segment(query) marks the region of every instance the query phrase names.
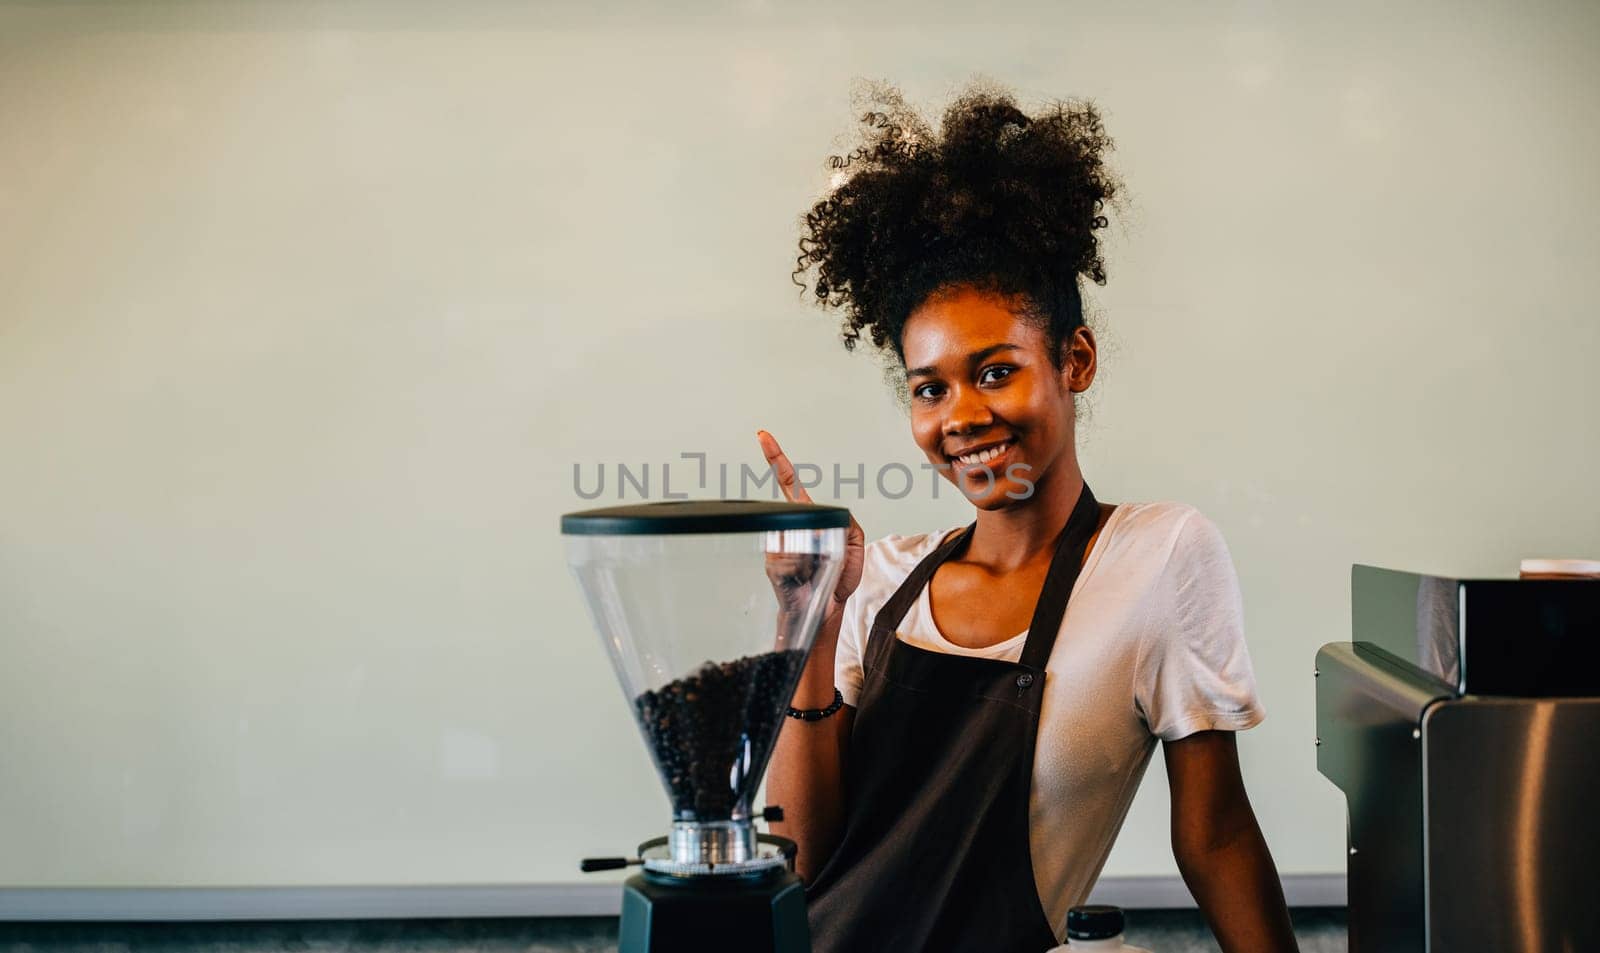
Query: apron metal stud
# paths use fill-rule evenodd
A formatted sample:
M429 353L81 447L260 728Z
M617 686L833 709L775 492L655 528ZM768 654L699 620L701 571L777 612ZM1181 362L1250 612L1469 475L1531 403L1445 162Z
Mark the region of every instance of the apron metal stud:
M1018 676L1016 680L1016 685L1022 689L1027 689L1032 685L1034 678L1032 674L1025 673Z

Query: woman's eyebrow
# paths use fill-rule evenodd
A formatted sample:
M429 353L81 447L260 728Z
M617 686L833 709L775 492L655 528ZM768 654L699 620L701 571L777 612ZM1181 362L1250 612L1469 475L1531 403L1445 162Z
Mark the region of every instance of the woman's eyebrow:
M1001 351L1022 349L1019 345L1011 343L999 343L971 353L966 357L969 365L976 364ZM930 376L936 374L936 369L932 366L922 366L915 368L909 369L907 373L908 379L920 376Z

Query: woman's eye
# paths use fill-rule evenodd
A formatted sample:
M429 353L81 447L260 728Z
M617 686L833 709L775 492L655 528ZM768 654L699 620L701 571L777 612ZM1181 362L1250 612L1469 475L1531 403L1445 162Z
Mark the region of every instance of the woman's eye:
M980 383L1004 380L1014 372L1015 368L1008 365L994 365L983 369L980 373ZM914 389L912 393L914 398L931 401L939 398L939 385L933 384L924 384Z

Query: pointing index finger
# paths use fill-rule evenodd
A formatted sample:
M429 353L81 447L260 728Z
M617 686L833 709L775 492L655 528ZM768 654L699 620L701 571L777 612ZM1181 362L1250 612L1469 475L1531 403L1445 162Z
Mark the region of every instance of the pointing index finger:
M757 434L762 446L763 452L777 479L779 487L788 501L792 502L811 503L811 499L805 488L797 482L795 469L772 435L761 429Z

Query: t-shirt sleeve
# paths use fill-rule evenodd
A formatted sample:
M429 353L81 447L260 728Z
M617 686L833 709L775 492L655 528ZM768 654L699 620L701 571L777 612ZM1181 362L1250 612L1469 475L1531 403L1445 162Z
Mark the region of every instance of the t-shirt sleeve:
M1264 718L1244 637L1242 596L1231 556L1219 529L1200 512L1190 511L1177 531L1161 587L1163 607L1151 621L1137 671L1136 700L1150 732L1165 741L1173 741L1203 730L1244 730L1257 724Z
M842 618L835 656L835 684L846 705L858 708L858 701L864 678L863 660L865 604L868 598L859 585L857 590L846 602Z

